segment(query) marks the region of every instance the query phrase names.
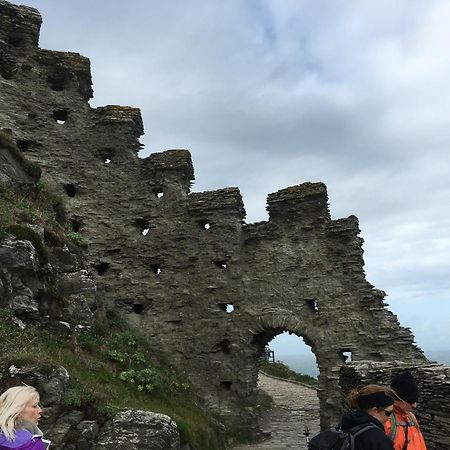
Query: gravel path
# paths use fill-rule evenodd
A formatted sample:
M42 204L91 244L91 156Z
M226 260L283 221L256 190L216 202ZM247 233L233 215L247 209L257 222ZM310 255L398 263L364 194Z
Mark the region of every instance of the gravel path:
M274 398L274 407L261 416L259 425L262 431L271 435L267 439L259 443L248 445L240 445L231 449L232 450L307 450L306 441L303 432L306 425L311 431L311 437L319 432L319 404L315 390L304 386L268 377L260 373L258 386Z

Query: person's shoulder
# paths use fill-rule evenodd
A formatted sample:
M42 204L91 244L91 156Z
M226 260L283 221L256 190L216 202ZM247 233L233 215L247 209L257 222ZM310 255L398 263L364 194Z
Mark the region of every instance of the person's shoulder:
M393 443L385 433L383 429L381 429L377 426L373 426L364 433L361 440L364 445L364 449L370 448L371 449L393 450L394 448Z
M24 429L16 430L15 437L13 441L8 441L4 435L0 433L0 450L45 450L46 447L42 441L42 437L33 435L30 431Z
M3 433L0 433L0 445L6 448L17 448L21 445L31 440L33 436L31 432L27 430L23 429L19 429L15 431L15 432L13 441L9 441Z

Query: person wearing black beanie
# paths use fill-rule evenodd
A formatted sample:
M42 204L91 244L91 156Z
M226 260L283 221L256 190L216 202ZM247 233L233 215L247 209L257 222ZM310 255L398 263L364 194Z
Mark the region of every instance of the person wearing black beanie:
M423 437L416 417L411 411L416 408L419 395L419 390L416 382L412 374L408 371L404 371L396 374L391 381L391 389L394 399L394 409L392 414L385 424L385 429L386 433L394 443L395 450L426 450L426 445Z

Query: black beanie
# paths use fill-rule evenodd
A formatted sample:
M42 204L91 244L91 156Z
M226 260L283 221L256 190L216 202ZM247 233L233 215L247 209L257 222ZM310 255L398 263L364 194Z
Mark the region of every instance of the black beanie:
M411 404L418 402L419 392L418 387L412 375L409 371L405 371L400 373L393 377L391 383L391 387L401 400L403 400Z

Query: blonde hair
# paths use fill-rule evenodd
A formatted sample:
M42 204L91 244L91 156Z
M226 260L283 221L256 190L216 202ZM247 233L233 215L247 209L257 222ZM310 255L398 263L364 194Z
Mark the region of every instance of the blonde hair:
M20 386L12 387L5 391L0 397L0 431L4 434L8 441L13 441L16 429L16 425L20 415L30 401L35 398L39 402L39 394L35 388L30 386L24 385L26 386Z
M360 397L376 393L381 392L391 397L391 392L389 388L385 386L373 384L369 384L359 388L355 388L351 390L347 397L347 404L350 409L359 409L358 402Z

